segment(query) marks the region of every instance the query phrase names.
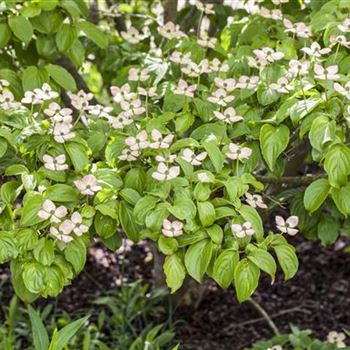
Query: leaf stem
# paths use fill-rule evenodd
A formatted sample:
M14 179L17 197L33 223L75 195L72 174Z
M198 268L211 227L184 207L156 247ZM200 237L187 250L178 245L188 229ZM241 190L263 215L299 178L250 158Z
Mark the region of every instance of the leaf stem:
M280 335L280 333L275 323L274 322L265 310L259 303L252 298L249 298L248 300L253 306L262 316L267 322L268 324L275 334L276 335Z

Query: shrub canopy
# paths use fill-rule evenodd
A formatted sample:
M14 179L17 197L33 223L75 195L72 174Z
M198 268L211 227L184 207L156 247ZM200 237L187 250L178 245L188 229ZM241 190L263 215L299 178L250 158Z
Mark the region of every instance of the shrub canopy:
M146 238L152 240L165 256L164 270L167 283L173 292L180 288L187 274L199 282L207 275L225 289L234 283L239 302L246 300L257 288L261 270L275 279L277 260L287 280L295 275L299 266L294 247L287 242L286 235L295 235L299 230L308 237L319 237L325 245L334 242L340 233L348 231L350 208L350 150L347 144L350 93L349 70L350 25L348 2L343 0L298 2L270 1L224 4L188 6L171 15L173 22L161 22L170 15L166 2L164 16L158 3L149 1L141 3L88 9L84 1L6 1L1 2L0 45L1 50L0 67L0 162L2 174L0 228L0 263L10 262L13 284L18 295L25 301L31 301L40 296L57 296L84 267L88 245L96 236L111 250L119 248L123 235L135 242ZM275 213L277 219L272 224L266 219Z

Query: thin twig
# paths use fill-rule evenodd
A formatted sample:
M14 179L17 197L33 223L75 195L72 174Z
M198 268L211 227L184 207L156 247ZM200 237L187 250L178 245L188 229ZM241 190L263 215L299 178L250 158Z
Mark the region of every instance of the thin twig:
M276 184L297 185L308 185L318 179L326 178L327 177L323 174L316 174L318 175L314 175L292 176L288 176L277 178L278 177L268 176L256 175L256 179L261 182L271 184Z
M265 317L260 317L258 318L249 320L239 323L235 324L231 324L224 328L223 331L224 332L230 331L232 329L244 327L244 326L253 324L265 321ZM308 310L301 309L300 307L294 307L277 312L270 315L271 318L276 318L284 315L290 313L298 312L303 313L309 314L312 313Z
M280 335L280 333L276 325L268 314L259 303L252 298L249 298L248 300L261 315L266 320L270 327L276 335Z

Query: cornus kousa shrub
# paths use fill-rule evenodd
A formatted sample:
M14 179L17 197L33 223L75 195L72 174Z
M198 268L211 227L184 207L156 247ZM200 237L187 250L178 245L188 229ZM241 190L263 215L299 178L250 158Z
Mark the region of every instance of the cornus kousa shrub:
M181 287L187 274L200 283L207 275L224 288L234 285L239 302L248 299L257 287L261 271L268 274L274 281L278 262L286 280L294 276L299 268L295 250L287 239L300 231L308 237L318 237L326 244L334 242L340 233L347 234L350 214L350 150L347 144L350 107L349 57L350 33L348 1L225 1L221 4L206 4L199 2L178 9L169 22L169 2L163 7L157 2L148 1L139 6L128 3L95 10L98 26L88 20L88 10L84 1L1 1L0 46L2 50L0 76L0 144L1 166L0 263L10 262L14 288L22 299L29 302L40 296L56 296L84 268L87 246L97 237L109 248L116 251L124 236L135 242L150 239L165 256L164 269L167 283L173 293ZM87 73L86 80L96 93L91 93L79 72Z

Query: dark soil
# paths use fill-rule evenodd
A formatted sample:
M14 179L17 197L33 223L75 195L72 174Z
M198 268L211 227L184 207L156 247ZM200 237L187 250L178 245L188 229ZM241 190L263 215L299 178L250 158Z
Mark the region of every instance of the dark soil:
M330 330L350 329L350 255L343 252L345 242L339 241L336 245L326 248L315 242L308 242L300 237L295 240L300 261L300 268L296 277L289 281L284 282L280 273L273 286L267 276L262 276L261 283L254 297L273 319L281 333L288 332L290 323L304 329L311 329L318 338L325 338ZM237 304L233 290L222 291L209 281L207 293L196 311L187 307L177 309L174 318L178 322L177 337L181 344L180 349L189 350L239 350L259 340L273 336L273 333L266 322L250 303ZM38 301L42 305L55 300L56 308L74 313L91 306L90 302L112 288L116 288L122 279L130 281L141 278L152 285L152 256L146 243L135 246L130 246L118 254L109 253L97 245L90 249L90 254L85 271L56 299ZM9 281L0 284L0 294L3 306L12 295ZM8 269L0 268L0 282L6 279Z
M293 324L301 329L311 329L320 339L324 339L330 330L350 329L350 255L343 252L345 243L340 241L334 246L326 248L315 242L306 242L297 243L298 256L300 261L300 268L297 276L285 283L280 276L272 286L269 277L264 276L254 298L264 308L274 321L281 333L289 332L289 325ZM178 328L178 335L183 341L183 349L190 350L194 349L203 350L210 349L231 350L242 349L261 339L268 338L274 335L267 323L250 303L238 304L235 298L234 291L223 291L213 286L212 290L205 298L196 312L181 313L177 316L184 318L188 322L182 327Z

